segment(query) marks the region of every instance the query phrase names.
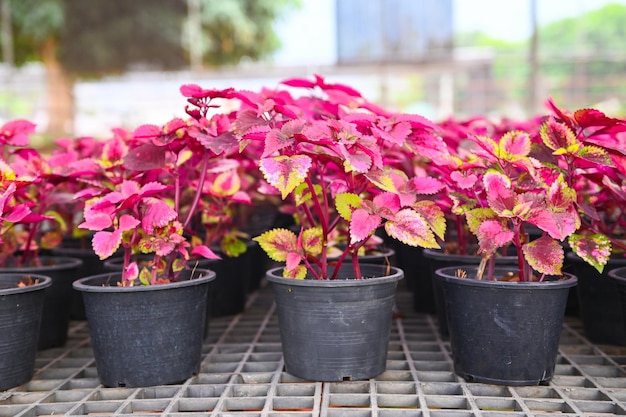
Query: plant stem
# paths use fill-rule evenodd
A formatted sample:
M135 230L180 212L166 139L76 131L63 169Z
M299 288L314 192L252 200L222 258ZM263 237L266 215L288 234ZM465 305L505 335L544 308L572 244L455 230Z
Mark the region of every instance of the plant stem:
M199 179L195 195L186 218L183 224L183 230L187 228L192 218L201 196L206 176L206 171L209 159L209 154L206 152L204 153L202 162L200 178Z

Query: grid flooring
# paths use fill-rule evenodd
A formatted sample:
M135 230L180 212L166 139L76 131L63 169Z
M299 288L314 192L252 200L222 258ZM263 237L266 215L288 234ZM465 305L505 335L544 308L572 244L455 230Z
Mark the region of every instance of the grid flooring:
M181 384L144 388L106 388L99 385L86 322L72 322L68 344L64 347L39 352L34 377L28 384L0 393L0 417L69 416L159 416L198 417L202 416L273 417L373 417L550 416L559 415L582 416L626 415L626 347L592 345L583 335L580 321L568 317L563 328L555 376L548 385L529 387L508 387L465 382L453 373L449 343L439 337L434 316L414 312L410 293L401 287L398 292L399 317L394 320L388 354L387 370L374 380L333 383L303 381L284 372L278 327L271 292L265 286L250 296L247 309L240 315L211 319L209 336L203 347L203 360L200 373Z

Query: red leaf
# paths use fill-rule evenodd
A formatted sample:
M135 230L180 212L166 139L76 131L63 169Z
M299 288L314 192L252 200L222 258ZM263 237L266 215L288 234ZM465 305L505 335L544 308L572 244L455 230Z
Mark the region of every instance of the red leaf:
M124 157L124 163L127 168L138 171L144 171L161 168L165 166L165 150L152 144L145 144L133 149L129 150L128 154Z

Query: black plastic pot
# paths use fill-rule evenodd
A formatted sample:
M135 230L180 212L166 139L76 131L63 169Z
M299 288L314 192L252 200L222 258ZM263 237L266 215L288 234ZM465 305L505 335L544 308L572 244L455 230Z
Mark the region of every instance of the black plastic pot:
M620 304L622 315L622 323L626 323L626 266L615 268L608 272L609 278L615 282L617 286ZM623 324L622 332L626 333L626 324Z
M592 343L626 346L626 322L622 312L617 281L610 279L609 272L614 269L626 266L626 258L611 258L601 273L572 252L567 254L566 258L571 268L571 272L578 277L578 288L579 312L585 335Z
M340 381L369 379L382 373L385 369L397 283L403 276L403 272L398 268L379 265L360 264L364 276L376 277L365 279L352 279L352 266L342 266L337 280L295 280L282 277L282 267L267 271L267 280L271 282L276 305L286 372L303 379L317 381Z
M443 268L436 271L437 279L441 281L445 296L451 348L455 373L468 381L504 385L536 385L550 380L554 373L560 337L569 290L577 284L576 276L568 275L565 279L546 282L507 282L474 280L477 267L468 265ZM501 276L512 269L505 267L496 267L496 276ZM469 278L458 278L454 275L459 268L467 272Z
M80 259L82 263L75 272L75 279L86 277L99 274L105 272L104 263L93 250L89 242L89 247L85 248L80 247L78 241L64 241L61 246L55 248L50 252L55 256L71 256L69 257ZM74 320L85 320L86 318L82 297L80 293L76 291L72 291L72 297L70 314L70 318Z
M20 274L38 274L50 277L52 282L46 293L43 305L43 309L38 346L39 350L62 346L66 343L71 311L72 293L72 283L77 277L77 272L82 263L80 259L70 257L52 256L40 256L41 266L2 267L1 271L5 273Z
M430 273L429 278L432 284L433 297L435 301L437 317L438 321L439 333L442 338L447 339L449 335L446 313L446 309L441 281L436 278L436 270L443 268L458 265L478 265L481 260L481 256L447 254L440 250L428 249L423 249L423 256L428 262L428 266ZM517 256L502 256L496 258L496 265L517 265Z
M396 244L397 263L398 267L404 271L407 286L411 292L413 297L413 305L414 311L431 314L437 312L434 296L433 282L429 274L429 270L428 263L423 254L424 249L420 247L413 247L402 243Z
M192 280L190 271L178 282L148 286L121 287L116 285L121 279L121 273L115 272L79 279L74 284L75 289L82 292L99 379L103 385L111 387L141 387L177 383L185 380L199 371L204 334L209 283L215 278L215 273L207 270L196 269Z
M0 392L20 385L30 380L33 376L42 316L45 292L52 285L52 279L46 276L31 274L27 274L36 284L24 287L17 287L24 275L20 274L1 273L0 278Z

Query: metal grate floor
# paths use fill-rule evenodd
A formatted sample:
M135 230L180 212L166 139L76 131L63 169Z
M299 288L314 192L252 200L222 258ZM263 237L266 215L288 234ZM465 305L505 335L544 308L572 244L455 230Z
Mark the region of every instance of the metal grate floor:
M556 373L549 385L532 387L506 387L465 382L453 373L448 342L439 339L435 317L414 312L410 293L401 284L398 291L398 304L403 317L395 320L390 341L387 370L377 378L367 381L324 383L304 381L283 372L280 338L270 290L264 287L250 296L247 310L240 315L211 319L209 336L204 346L204 357L200 373L182 384L145 388L103 388L98 381L86 322L73 322L66 347L39 352L35 375L31 382L0 394L0 417L69 416L164 416L193 417L197 416L278 417L373 417L551 416L555 415L586 416L626 415L626 348L594 345L585 340L579 320L568 318L563 329Z

